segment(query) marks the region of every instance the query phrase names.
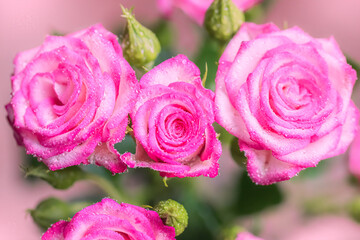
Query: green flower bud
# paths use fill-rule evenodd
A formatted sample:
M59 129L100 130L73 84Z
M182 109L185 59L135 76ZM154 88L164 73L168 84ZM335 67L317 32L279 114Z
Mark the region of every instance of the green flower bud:
M231 0L214 0L213 2L206 12L204 25L210 35L216 39L223 42L227 41L237 32L241 25L244 21L244 14L236 6Z
M356 197L348 206L348 211L353 219L358 222L360 222L360 197Z
M38 177L46 181L55 188L58 189L66 189L73 185L77 180L84 179L85 177L85 172L81 170L82 169L76 166L75 166L55 171L51 171L43 164L42 164L38 166L32 166L26 169L25 168L26 177L29 176Z
M49 198L44 200L37 205L35 209L32 209L28 210L34 221L42 228L46 229L50 227L50 225L62 219L65 220L72 216L72 212L70 206L66 203L59 199L55 198Z
M166 201L160 201L154 208L154 210L158 213L160 217L166 225L174 227L175 229L176 236L180 235L185 229L187 227L188 223L188 215L186 210L183 205L173 200L170 199Z
M137 67L142 67L147 65L155 60L160 52L161 48L160 43L158 39L154 33L140 24L135 18L133 14L122 6L123 16L127 20L127 24L123 38L122 45L124 56L129 63Z

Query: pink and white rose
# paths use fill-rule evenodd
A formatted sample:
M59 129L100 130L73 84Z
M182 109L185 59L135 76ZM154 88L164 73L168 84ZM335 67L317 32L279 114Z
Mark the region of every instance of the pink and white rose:
M25 146L27 153L37 157L47 165L52 171L73 165L93 163L104 166L114 173L122 172L126 169L126 165L120 161L121 157L112 146L123 139L128 121L128 114L135 103L139 86L134 72L123 57L121 48L115 35L108 31L100 25L96 25L84 30L64 36L48 36L42 45L33 49L18 54L14 60L15 69L12 78L12 100L6 107L9 121L12 125L18 142Z
M353 86L356 80L356 73L346 61L336 42L332 37L328 39L314 39L297 27L283 30L272 24L257 25L250 23L245 23L231 41L220 59L219 67L216 79L216 97L215 101L218 108L216 115L216 121L229 132L238 138L240 149L245 152L248 159L247 164L248 172L253 181L259 184L268 184L289 179L308 167L315 167L319 161L345 152L355 135L359 117L358 111L350 98Z
M129 204L123 203L119 204L115 201L111 199L104 199L100 202L85 208L77 213L75 215L70 221L60 221L54 224L46 231L42 237L42 240L75 240L82 239L86 240L101 239L117 239L121 240L128 239L161 240L175 239L175 229L172 227L164 225L157 212L149 210Z
M214 121L214 93L204 88L201 81L200 72L196 65L182 55L178 56L163 62L144 75L140 81L140 90L139 97L131 114L134 134L137 141L136 155L123 161L130 167L147 167L161 172L162 176L173 177L195 177L200 175L214 177L218 174L218 160L222 151L217 135L212 125Z
M189 16L200 25L202 25L204 21L206 11L210 6L213 0L157 0L160 11L167 17L171 16L174 8L179 8ZM245 11L262 1L263 0L233 0L234 3L240 10Z

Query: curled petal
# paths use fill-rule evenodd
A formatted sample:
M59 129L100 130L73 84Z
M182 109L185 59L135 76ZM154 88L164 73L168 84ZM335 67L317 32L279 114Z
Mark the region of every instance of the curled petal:
M62 221L57 222L50 227L44 234L41 239L44 240L64 240L64 236L63 234L64 230L69 223L69 222L61 220Z
M288 180L299 173L299 172L305 168L296 165L284 162L279 160L274 157L271 151L267 150L256 150L248 147L240 142L239 141L240 150L244 151L247 158L247 170L250 177L255 183L263 185L267 185L275 183L281 181Z

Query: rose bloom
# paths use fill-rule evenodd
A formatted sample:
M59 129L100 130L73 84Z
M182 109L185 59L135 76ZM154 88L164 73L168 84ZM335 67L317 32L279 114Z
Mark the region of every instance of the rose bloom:
M228 45L220 60L216 81L216 97L215 101L218 108L216 115L217 122L239 139L240 149L246 153L248 172L253 181L259 184L268 184L289 179L305 168L316 166L319 161L345 152L354 137L357 127L359 115L357 110L350 98L357 73L347 64L344 56L333 38L325 39L315 39L296 27L285 30L281 30L273 24L258 25L250 23L245 23Z
M82 163L87 164L91 162L104 166L113 172L123 172L127 167L120 161L121 157L112 146L123 139L128 121L128 114L134 105L139 86L134 72L122 56L122 51L115 35L109 32L100 25L96 25L89 28L63 37L59 36L48 36L41 46L18 54L14 62L15 68L12 80L12 100L6 107L9 121L13 127L18 143L25 146L27 153L36 156L48 166L51 170L55 170Z
M62 220L54 224L46 231L42 237L42 240L54 240L103 239L112 239L116 240L129 239L160 240L164 240L175 239L175 230L173 227L164 225L157 212L149 210L129 204L123 203L119 204L115 201L111 199L103 199L102 201L93 205L87 207L75 214L75 216L69 221L64 221Z
M195 21L200 25L202 25L204 21L206 11L210 6L213 0L157 0L158 5L160 10L166 17L170 17L174 8L179 8L183 11ZM245 11L263 0L233 0L234 3L240 10Z
M248 232L242 232L238 234L235 240L264 240L262 239L257 237Z
M136 155L129 158L124 158L124 162L130 167L148 167L161 172L163 176L172 177L194 177L202 175L211 177L215 177L218 173L218 160L221 154L221 145L212 125L214 121L214 93L204 88L201 81L200 72L196 65L182 55L178 56L163 62L144 75L140 81L140 91L138 100L130 116L132 120L134 135L137 141Z

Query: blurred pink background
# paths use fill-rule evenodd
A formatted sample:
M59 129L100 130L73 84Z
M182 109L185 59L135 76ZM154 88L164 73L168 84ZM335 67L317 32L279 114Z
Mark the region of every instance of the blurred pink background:
M13 68L12 61L16 53L36 46L41 44L46 35L54 31L65 33L77 30L99 22L110 30L117 29L123 22L121 18L120 4L130 7L134 5L137 18L148 25L155 23L159 16L154 0L33 0L0 1L0 49L1 105L4 106L10 100L10 77ZM92 186L82 183L78 183L68 191L54 191L46 184L31 185L25 182L19 168L21 161L21 148L17 147L10 128L7 123L5 108L1 107L0 125L1 129L0 150L2 154L2 163L0 169L0 235L3 239L28 240L39 239L41 233L26 213L26 209L35 207L40 200L50 195L54 195L63 198L76 195L79 191L88 189ZM360 33L359 29L360 15L360 0L274 0L265 19L271 21L282 27L285 21L289 27L297 25L315 37L325 37L334 36L345 53L360 62ZM196 49L199 40L196 26L185 16L181 13L177 12L174 18L175 26L180 29L178 35L183 36L176 47L179 53L192 54ZM307 224L294 220L294 224L302 225L299 230L293 227L296 237L287 231L281 234L281 227L267 230L266 234L277 239L331 239L318 237L320 235L314 235L310 238L298 233L309 231L312 227ZM331 217L327 220L321 219L314 219L314 226L318 226L318 232L324 231L321 226L333 226L339 230L350 229L349 232L359 235L359 227L349 220L335 217ZM340 179L346 177L346 162L342 160L335 169L342 169ZM275 214L270 219L285 218ZM333 239L355 239L351 236L347 238L330 238ZM285 187L291 188L290 184L285 183ZM295 192L305 190L300 187ZM289 215L290 220L297 217ZM190 38L188 34L180 34L186 32L190 32ZM336 232L331 235L336 237Z

